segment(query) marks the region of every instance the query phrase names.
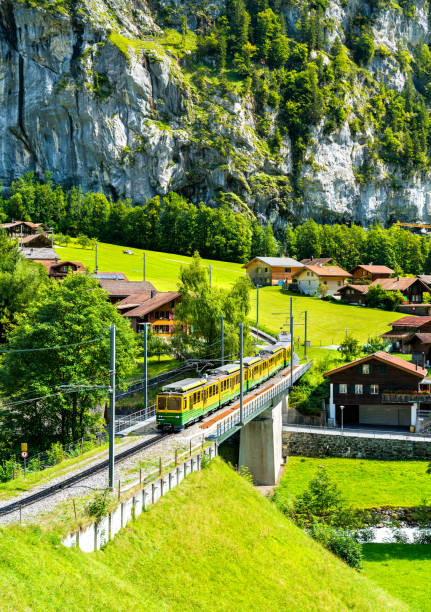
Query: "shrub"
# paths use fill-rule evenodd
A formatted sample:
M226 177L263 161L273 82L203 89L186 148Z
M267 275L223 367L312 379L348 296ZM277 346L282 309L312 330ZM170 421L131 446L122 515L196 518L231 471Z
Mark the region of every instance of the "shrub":
M110 489L106 489L102 492L97 493L91 501L86 505L85 511L87 515L96 519L96 521L99 521L107 514L111 500Z
M350 361L358 356L361 352L361 346L359 341L351 335L347 335L341 344L339 345L338 350L343 356L346 361Z
M360 569L362 565L362 545L346 532L340 532L330 527L315 523L310 530L310 535L319 542L353 568Z
M48 460L51 465L55 465L59 463L64 460L65 456L65 452L60 442L52 444L50 448L47 452Z

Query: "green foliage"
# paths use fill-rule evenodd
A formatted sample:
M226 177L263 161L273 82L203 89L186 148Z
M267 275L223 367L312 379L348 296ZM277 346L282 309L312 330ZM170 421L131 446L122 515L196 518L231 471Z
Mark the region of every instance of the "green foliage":
M379 336L375 336L373 337L369 337L363 347L363 352L370 354L380 351L384 351L388 346L388 341L384 339Z
M48 459L50 465L55 465L61 463L65 458L65 453L62 444L59 442L54 442L51 446L47 451Z
M356 569L361 569L363 556L362 551L362 545L346 532L340 531L325 525L315 522L311 527L309 531L310 535L320 543L350 566Z
M350 361L354 359L359 356L362 350L362 347L360 341L349 334L348 334L339 345L338 350L343 357L345 361Z
M374 286L370 286L368 292L365 296L365 301L367 306L392 311L404 301L404 295L399 291L385 291L380 284Z
M85 511L88 516L95 519L96 521L100 521L102 518L108 514L109 509L112 499L112 497L109 489L107 488L102 492L98 492L90 501L85 507Z

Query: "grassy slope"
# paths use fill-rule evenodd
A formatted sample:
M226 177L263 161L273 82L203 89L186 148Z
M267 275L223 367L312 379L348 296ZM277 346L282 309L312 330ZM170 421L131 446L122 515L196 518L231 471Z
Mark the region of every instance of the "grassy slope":
M408 507L422 504L424 499L431 500L431 477L426 472L428 461L380 461L340 458L314 458L290 457L288 464L281 482L281 486L294 496L301 492L307 485L321 465L325 465L332 480L339 485L347 502L355 507L362 508L386 506L404 506Z
M303 322L303 311L308 310L308 337L314 347L340 343L345 335L345 329L363 342L370 335L377 335L387 330L389 323L397 318L397 313L338 304L323 301L318 298L303 297L293 293L295 323ZM158 289L163 291L176 289L181 265L189 264L192 258L173 254L146 251L146 276ZM124 255L122 246L99 243L98 251L99 271L123 271L130 280L142 280L142 250L133 248L134 256ZM273 333L277 333L286 325L289 309L289 295L281 293L279 287L267 287L260 290L260 311L259 322L262 327ZM204 264L212 266L212 279L215 284L227 287L237 279L244 271L240 264L209 260L203 260ZM56 247L62 259L79 260L92 271L94 267L95 253L89 249L84 249L75 245L67 247ZM251 320L255 322L256 304L256 294L253 290L250 295L251 311ZM295 336L303 337L303 326L295 326Z
M150 251L146 251L146 280L151 281L159 291L176 290L178 279L181 266L189 264L192 258L180 255ZM98 243L98 267L99 271L115 272L120 271L126 274L129 280L143 280L143 250L133 248L134 255L124 255L122 246ZM238 276L245 273L240 264L209 260L203 260L204 265L212 265L212 282L224 286L228 286L236 280ZM64 260L81 261L93 273L95 262L95 252L90 249L82 249L79 245L74 244L67 247L56 247L59 256Z
M59 546L53 537L31 528L6 528L0 531L0 609L61 610L122 610L139 609L149 611L244 611L329 610L339 612L343 610L402 610L408 608L331 555L282 516L275 507L218 459L209 469L191 475L180 488L170 493L109 544L104 551L89 555Z
M426 612L431 611L431 600L429 594L429 580L431 573L431 545L373 544L366 544L364 548L364 572L367 576L390 592L396 597L410 604L412 610L419 612Z

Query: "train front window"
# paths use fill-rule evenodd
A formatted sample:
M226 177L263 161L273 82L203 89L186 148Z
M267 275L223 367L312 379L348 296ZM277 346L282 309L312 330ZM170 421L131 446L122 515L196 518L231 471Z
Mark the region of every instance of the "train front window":
M166 408L166 397L164 396L159 396L157 402L158 405L157 406L158 410L165 410Z
M181 409L180 398L178 397L168 397L167 400L167 410L174 411L178 411Z

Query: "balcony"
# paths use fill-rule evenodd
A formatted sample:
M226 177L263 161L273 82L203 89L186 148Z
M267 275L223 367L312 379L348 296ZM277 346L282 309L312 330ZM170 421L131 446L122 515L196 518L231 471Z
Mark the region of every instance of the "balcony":
M393 392L387 392L382 393L382 403L403 403L401 404L410 403L431 403L431 393L421 392Z

